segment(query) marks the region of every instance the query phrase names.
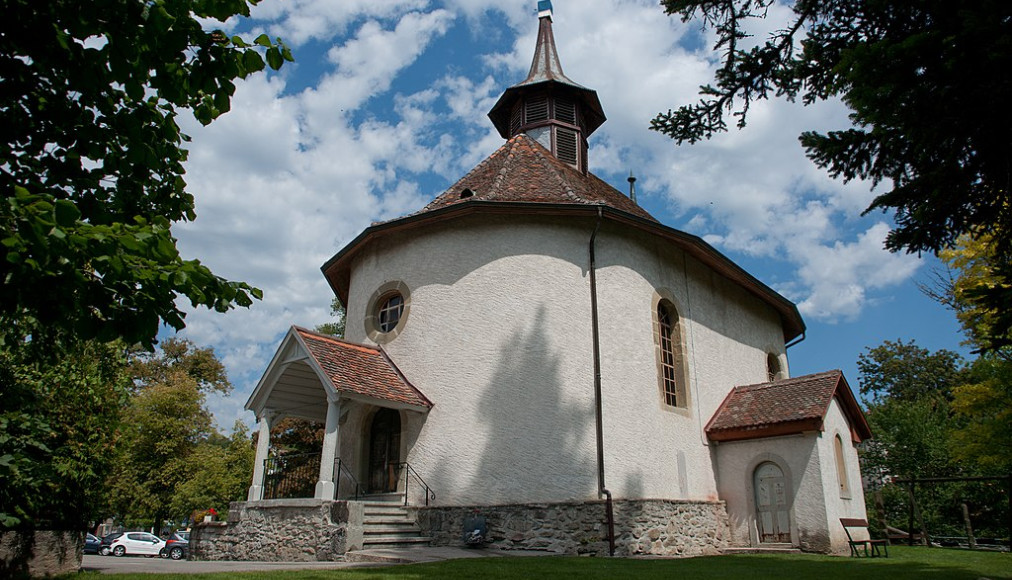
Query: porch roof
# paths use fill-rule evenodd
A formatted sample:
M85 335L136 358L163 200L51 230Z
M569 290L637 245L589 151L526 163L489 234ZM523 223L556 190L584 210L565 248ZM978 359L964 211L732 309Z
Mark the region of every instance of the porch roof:
M326 400L339 398L363 400L383 407L407 409L423 412L431 408L433 404L408 381L381 348L357 344L294 326L289 331L245 407L260 416L266 411L320 421L326 418Z
M871 437L871 430L842 372L837 370L759 384L735 387L724 400L706 427L707 437L713 441L732 441L801 433L807 431L821 431L826 414L833 399L837 399L850 425L852 441L858 442Z

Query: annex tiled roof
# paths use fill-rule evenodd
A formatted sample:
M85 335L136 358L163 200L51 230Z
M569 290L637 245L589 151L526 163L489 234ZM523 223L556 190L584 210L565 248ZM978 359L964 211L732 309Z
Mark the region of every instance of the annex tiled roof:
M520 134L512 138L460 180L418 212L423 213L448 206L476 201L528 202L562 204L605 205L656 222L652 216L628 197L593 174L584 174L554 157L547 149L525 134Z
M351 343L331 336L315 333L295 326L295 330L311 355L339 393L350 393L387 401L421 407L431 408L432 404L425 396L407 381L387 356L380 349Z
M725 399L706 427L707 436L713 441L729 441L791 434L822 429L824 419L833 398L837 397L851 425L852 437L856 442L872 436L869 427L841 371L834 370L823 373L759 384L735 387Z

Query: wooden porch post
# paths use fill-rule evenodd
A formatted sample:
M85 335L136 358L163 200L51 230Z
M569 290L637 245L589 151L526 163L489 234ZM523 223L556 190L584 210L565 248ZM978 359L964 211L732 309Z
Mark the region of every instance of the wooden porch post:
M248 501L257 501L263 499L264 488L265 462L268 456L270 445L270 433L274 417L272 413L265 412L259 419L258 428L258 438L252 483L248 492Z
M328 396L328 404L326 420L326 426L321 455L320 474L315 491L315 499L335 499L336 486L334 479L335 462L339 446L339 422L341 407L339 397L332 400Z

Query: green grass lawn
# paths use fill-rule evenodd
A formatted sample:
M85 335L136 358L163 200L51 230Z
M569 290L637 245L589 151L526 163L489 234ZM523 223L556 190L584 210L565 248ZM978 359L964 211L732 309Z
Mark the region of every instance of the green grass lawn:
M688 579L783 580L804 579L827 580L931 580L968 579L1012 580L1012 554L937 548L932 549L895 546L890 548L890 558L860 559L812 555L742 555L673 559L581 558L573 557L519 557L464 559L434 563L351 570L257 572L197 575L185 577L221 580L227 578L305 580L418 580L456 578L472 580L503 579L558 578L568 580L623 579ZM180 579L184 576L143 574L139 575L115 575L116 580L153 580L173 578Z

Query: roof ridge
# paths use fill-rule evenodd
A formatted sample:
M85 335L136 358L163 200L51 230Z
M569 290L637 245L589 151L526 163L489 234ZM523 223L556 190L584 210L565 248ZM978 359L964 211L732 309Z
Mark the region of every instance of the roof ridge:
M501 166L492 181L491 188L489 195L494 196L498 196L499 192L517 157L515 150L517 142L522 135L527 135L521 134L510 139L499 149L490 158L494 156L501 151L504 158Z
M524 136L537 146L534 150L536 154L536 158L541 165L549 170L551 175L556 179L558 184L562 187L566 194L569 198L580 203L589 204L595 204L598 203L583 197L576 193L570 182L565 176L566 165L559 160L546 148L539 142L528 135L524 134Z
M741 389L756 390L780 386L802 382L835 375L842 375L842 371L838 369L820 372L796 377L792 377L759 383L755 383L747 385L736 386L735 389Z
M342 338L309 330L299 326L293 325L297 332L304 335L308 335L308 337L337 344L341 346L366 352L377 354L381 352L379 349L352 342Z

